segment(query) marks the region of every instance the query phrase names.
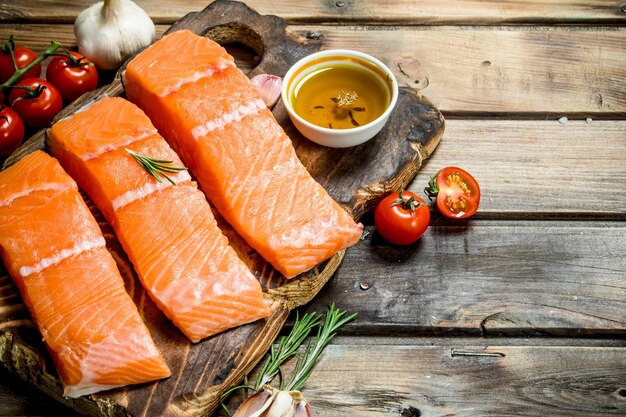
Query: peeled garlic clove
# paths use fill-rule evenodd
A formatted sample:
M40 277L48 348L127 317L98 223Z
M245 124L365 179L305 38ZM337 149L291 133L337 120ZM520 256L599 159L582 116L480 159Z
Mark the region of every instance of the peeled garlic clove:
M283 78L269 74L259 74L250 79L251 83L253 84L268 108L272 108L278 100L280 96Z
M155 27L152 21L143 9L130 0L104 0L106 1L97 3L81 12L75 21L74 30L77 40L79 52L94 63L99 69L110 70L119 68L125 61L129 57L140 49L150 44L155 38Z
M269 390L264 388L264 389L247 398L246 400L239 405L233 417L260 417L272 404L273 400L278 392L273 390Z

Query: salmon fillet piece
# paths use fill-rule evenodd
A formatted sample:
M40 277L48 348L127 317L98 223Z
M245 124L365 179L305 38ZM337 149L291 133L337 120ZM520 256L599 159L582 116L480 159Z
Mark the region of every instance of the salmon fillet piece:
M156 130L142 110L123 98L105 98L84 110L55 124L50 131L49 144L52 152L98 206L113 227L118 238L150 296L169 319L194 343L230 328L266 317L269 313L259 282L239 258L217 225L208 202L186 171L169 174L175 185L164 179L159 182L135 161L126 149L157 159L173 161L172 166L184 167L177 155ZM110 126L117 126L115 134Z
M169 376L170 370L157 349L130 296L126 293L123 280L111 255L106 248L104 239L97 223L78 192L76 184L63 170L56 160L41 151L36 151L0 173L0 254L46 344L64 385L64 396L76 397L129 384L148 382Z
M147 48L128 64L124 76L125 91L128 98L142 108L197 178L204 192L220 213L250 245L287 278L296 276L357 242L362 234L362 225L355 222L310 175L298 159L291 141L266 107L247 77L233 65L223 65L220 69L216 62L230 61L227 52L221 51L221 60L213 55L221 49L215 42L186 30L181 30L168 35ZM195 77L179 77L190 68L212 68ZM166 68L162 73L153 68Z

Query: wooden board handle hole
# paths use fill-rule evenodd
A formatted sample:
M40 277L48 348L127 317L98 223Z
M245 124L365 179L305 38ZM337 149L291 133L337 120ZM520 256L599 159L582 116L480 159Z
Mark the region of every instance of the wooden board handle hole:
M232 22L209 28L203 35L213 40L223 46L232 45L242 45L247 48L249 48L261 59L257 59L257 62L260 62L265 52L266 47L260 34L250 27L239 22Z

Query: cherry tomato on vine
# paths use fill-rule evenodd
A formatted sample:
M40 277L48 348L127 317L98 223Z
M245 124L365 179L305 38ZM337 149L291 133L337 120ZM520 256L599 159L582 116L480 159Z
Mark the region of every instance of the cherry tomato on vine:
M71 56L57 56L52 59L49 64L46 71L46 79L51 83L56 86L64 99L71 102L83 94L96 88L98 83L98 73L96 67L89 61L77 52L70 51Z
M21 117L24 122L29 125L35 127L47 127L51 125L52 120L61 110L63 105L61 96L58 90L53 85L46 81L38 78L30 78L20 82L14 86L19 88L12 88L9 98L9 102L13 108Z
M36 59L38 56L35 52L28 48L20 45L15 45L11 38L8 43L3 46L0 50L0 83L4 83L6 81L14 74L15 70L9 51L12 49L18 69L21 69ZM18 79L20 81L29 78L35 78L40 76L41 72L41 64L37 64Z
M6 106L0 106L0 156L7 156L20 146L23 140L25 131L24 125L18 114L10 108Z
M471 216L478 210L480 199L480 188L478 183L474 177L463 169L456 167L446 167L439 171L436 175L432 177L425 191L429 198L436 197L436 204L440 212L445 216L451 218L466 218Z
M391 243L399 245L408 245L418 240L428 228L430 220L430 210L423 199L415 194L407 191L401 191L398 193L393 193L386 196L376 207L374 219L375 225L377 230L383 238Z

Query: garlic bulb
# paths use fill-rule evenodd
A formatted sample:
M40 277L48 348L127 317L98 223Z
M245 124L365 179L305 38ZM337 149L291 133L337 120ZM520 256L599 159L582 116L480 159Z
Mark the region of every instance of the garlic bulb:
M74 29L78 44L79 52L94 63L99 69L111 70L119 68L129 56L151 43L155 38L155 25L145 11L130 0L106 0L95 4L81 12L75 22Z
M303 398L299 391L287 391L279 390L268 385L242 402L232 417L311 417L311 412L308 404Z

